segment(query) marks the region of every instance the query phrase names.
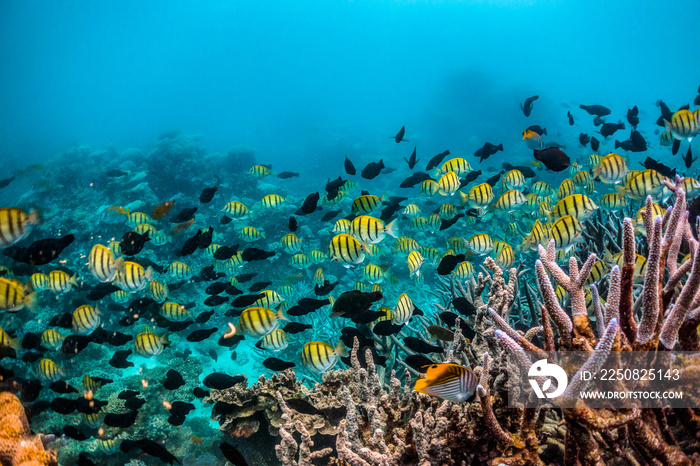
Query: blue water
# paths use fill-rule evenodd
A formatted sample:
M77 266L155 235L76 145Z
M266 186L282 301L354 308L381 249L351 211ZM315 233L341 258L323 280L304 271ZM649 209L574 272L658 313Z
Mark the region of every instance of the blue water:
M199 206L195 226L165 250L147 245L143 257L164 267L179 258L172 252L198 229L213 225L220 244L241 243L232 232L250 223L265 230L268 239L253 246L279 250L278 240L287 231L287 220L310 192L323 191L326 181L340 176L358 181L360 190L417 200L417 189L401 190L397 185L411 173L404 162L416 145L420 171L432 156L448 149L491 177L504 163L528 164L533 154L522 141L522 129L535 123L548 128L547 140L565 144L570 158L584 165L592 150L577 143L581 131L602 140L600 155L613 151L614 138L627 139L629 128L604 141L579 104L601 104L612 109L608 122L626 121L626 111L636 104L649 151L629 156L632 169L648 155L697 178L697 164L687 171L681 159L659 144L659 98L674 111L696 98L700 81L696 27L700 5L692 0L663 5L648 1L500 1L257 1L45 2L0 2L0 178L18 177L0 192L0 206L38 207L46 222L19 246L26 246L39 239L74 233L78 240L67 250L65 267L79 272L83 290L97 284L84 265L91 245L120 237L129 229L104 222L95 211L116 204L150 212L159 201L178 199L171 216L187 206ZM190 367L199 380L212 371L247 374L252 381L267 371L260 362L270 355L300 364L298 354L305 341L320 339L335 345L345 323L315 314L291 319L315 325L309 333L293 337L287 352L272 354L255 349L250 338L237 347L238 360L232 361L228 350L214 344L230 319L218 314L206 326L222 330L207 343L186 343L188 331L174 333L171 359L132 357L137 365L121 372L104 365L115 348L90 347L84 355L62 361L74 386L97 359L103 376L119 377L130 390L142 371L155 370L161 379L167 364L182 363L188 350L204 367ZM352 288L361 271L327 263L300 270L289 266L289 255L280 252L274 261L246 264L244 271L259 274L249 283L272 280L272 288L291 283L300 288L295 300L312 293L314 271L321 266L328 279L341 281L334 295ZM227 439L208 418L211 408L195 400L196 410L171 435L180 460L187 455L208 454L222 463L217 444ZM44 330L50 317L75 310L76 299L44 292L39 313L0 314L0 326L17 336ZM425 273L425 285L407 277L405 256L384 251L377 265L390 261L400 286L388 286L384 305L393 307L400 292L410 290L418 307L431 310L431 290L437 286L433 271ZM225 227L218 224L224 202L246 199L249 207L270 192L288 196L291 207ZM306 250L327 250L334 221L350 212L347 200L341 216L323 223L318 213L299 228ZM300 178L252 180L230 154L249 154L258 163L272 165L274 172L297 171ZM397 171L369 180L347 176L342 166L347 155L359 169L380 159ZM32 420L32 428L61 436L65 418L44 413ZM179 129L183 152L156 152L158 134ZM201 284L188 284L172 294L184 302L205 300ZM471 155L487 141L506 148L481 163ZM200 190L217 184L221 188L211 205L199 205ZM32 365L9 361L16 375L36 379ZM540 95L528 119L518 107L530 95ZM62 438L59 444L73 456L84 448L78 442ZM537 172L555 188L567 173ZM109 328L136 335L136 328L119 328L116 318L103 317ZM128 170L128 179L106 179L106 169ZM196 270L210 263L199 251L190 261ZM391 138L405 124L408 143L396 144ZM503 223L485 226L498 239L504 239ZM181 443L191 435L205 437L205 444ZM430 244L444 253L446 233ZM18 265L3 255L0 264L11 270ZM54 395L45 388L39 400L50 401ZM416 233L422 244L432 240L428 233ZM297 368L308 384L316 376ZM424 208L426 217L444 201ZM566 111L572 112L577 124L569 126ZM42 164L44 169L25 170L30 164ZM46 274L60 263L40 267ZM402 217L402 234L411 230ZM520 217L522 232L530 231ZM104 309L117 309L111 300Z

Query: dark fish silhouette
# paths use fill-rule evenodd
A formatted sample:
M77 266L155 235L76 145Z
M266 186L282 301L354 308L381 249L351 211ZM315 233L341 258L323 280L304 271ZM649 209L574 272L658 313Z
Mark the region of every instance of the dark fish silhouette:
M617 131L622 129L626 129L624 123L620 122L616 124L614 123L604 123L601 128L601 134L606 138L612 135Z
M411 156L407 161L404 157L404 159L407 163L410 169L412 170L415 166L419 160L420 159L416 159L416 146L414 146L414 149Z
M316 284L314 287L314 291L317 296L325 296L331 293L338 284L338 282L331 283L325 279L323 285Z
M242 253L242 259L247 262L261 260L265 260L268 258L275 256L276 252L274 251L267 251L257 248L251 247L247 247Z
M283 327L284 332L288 334L296 334L312 328L312 325L294 322L290 322Z
M524 103L520 104L520 107L523 113L526 117L529 117L533 108L533 102L537 100L540 96L536 95L535 96L529 97L526 99Z
M529 167L524 165L514 166L507 162L502 163L502 168L506 170L518 170L522 173L525 178L533 178L537 176L533 169Z
M219 447L222 453L227 460L232 463L233 466L248 466L248 464L243 456L236 448L236 447L225 442L222 442Z
M296 232L298 228L298 224L296 219L294 216L290 216L289 219L288 224L288 228L290 232Z
M527 129L532 131L536 133L540 136L545 135L547 135L547 131L546 128L544 128L538 125L532 125L527 128Z
M22 247L16 247L8 248L3 252L17 261L32 265L45 265L58 258L62 251L73 242L75 238L73 233L60 238L49 238L36 241L26 248Z
M202 341L208 338L217 331L217 328L212 328L210 329L202 329L196 330L189 334L186 339L189 342L197 342Z
M442 231L450 227L456 223L459 219L465 216L464 212L459 214L457 214L454 218L450 219L441 219L441 224L439 230ZM478 214L474 216L478 216Z
M353 164L349 159L346 155L344 165L345 170L348 175L355 175L356 173L356 169Z
M277 372L286 370L287 369L295 367L295 363L285 361L275 357L271 357L263 360L263 366L269 369Z
M428 367L436 363L432 360L420 354L410 355L405 358L404 361L408 366L419 372L425 373Z
M595 136L591 137L590 143L591 149L595 152L597 152L600 146L600 142L594 137Z
M460 183L460 189L467 186L472 182L476 180L482 173L482 172L483 171L480 170L476 171L471 171L464 176Z
M113 356L109 362L109 365L116 368L122 369L134 366L134 364L126 359L132 354L132 350L124 350L115 352Z
M231 223L233 219L225 215L221 217L220 223L225 225Z
M1 189L8 186L15 178L15 176L10 176L12 177L0 180L0 189Z
M467 298L462 297L454 298L452 303L455 309L462 315L467 316L475 315L477 311L475 307Z
M147 231L142 234L139 234L134 231L130 231L124 234L120 243L121 253L128 256L132 256L138 254L143 248L146 242L150 240L150 231Z
M428 171L435 167L437 167L444 159L448 154L449 156L451 151L447 150L431 158L426 167L426 171Z
M265 289L270 285L273 283L270 281L260 281L262 282L257 282L253 284L249 287L249 291L252 292L258 292Z
M60 397L56 397L51 401L50 405L50 409L59 414L65 415L72 413L76 410L76 405L75 400L67 398Z
M199 324L203 324L207 322L214 315L215 311L211 309L211 311L202 312L196 317L195 322Z
M456 255L447 255L442 258L437 268L438 275L449 275L459 264L465 260L465 256L462 254Z
M393 203L383 209L380 215L380 219L383 221L388 222L397 210L401 209L403 207L398 203Z
M634 106L632 109L628 109L626 116L627 118L628 123L634 127L639 123L638 111L638 107Z
M669 167L655 160L648 156L642 164L646 169L651 169L655 170L665 177L675 178L676 172L676 168L672 169Z
M381 291L369 292L363 292L356 290L353 290L342 293L336 300L333 306L331 316L333 317L340 316L351 319L356 316L368 311L373 302L375 302L383 298Z
M686 168L690 168L692 164L696 158L693 158L691 148L692 146L689 145L688 150L686 154L683 158Z
M177 463L180 464L180 461L165 448L160 444L151 440L143 438L145 439L133 440L126 439L121 442L120 447L121 451L127 453L134 449L139 449L143 452L149 455L159 459L164 463L169 464ZM105 418L105 424L106 422L106 416Z
M171 218L171 223L181 223L186 222L194 218L194 216L198 208L196 207L189 208L185 208L180 211L177 215Z
M601 105L585 105L581 104L579 107L587 112L591 115L596 115L600 117L608 115L611 113L611 110Z
M252 294L250 295L242 295L237 297L231 304L234 307L247 307L251 305L262 296L258 294Z
M645 140L641 134L637 131L633 130L631 132L630 139L621 142L615 139L615 149L622 148L627 151L634 152L643 152L647 150L647 145Z
M502 143L497 146L490 143L486 142L483 147L477 150L474 154L474 156L480 158L479 164L484 160L489 158L492 155L499 151L503 151L503 147Z
M210 296L204 301L204 305L212 307L215 306L222 304L228 301L229 298L221 296Z
M209 188L205 188L200 195L199 199L201 203L209 203L213 198L218 189L215 185L214 187Z
M51 390L57 393L64 394L79 393L79 391L64 381L57 381L50 384L49 387Z
M444 353L445 351L442 347L430 344L423 341L415 337L405 337L403 341L406 346L413 351L424 354L431 353Z
M185 384L185 382L181 374L177 371L171 369L166 373L166 377L162 383L164 388L171 391L179 388Z
M415 186L423 181L432 178L427 173L419 171L414 173L410 176L401 182L400 187L403 188L409 188Z
M190 255L196 251L198 247L200 236L201 238L202 232L200 228L195 235L186 240L179 254L183 257Z
M600 126L606 122L601 118L602 117L596 116L593 121L595 127Z
M181 401L175 401L171 403L170 414L168 421L171 425L178 426L182 425L185 421L188 413L196 407L193 404Z
M664 121L672 122L672 113L667 105L660 99L656 104L659 108L661 112L661 116L659 118L656 122L658 126L664 127L665 125Z
M325 189L327 193L326 197L330 200L333 200L338 194L340 188L344 185L345 181L340 176L335 180L327 182Z
M321 412L305 399L286 399L285 403L293 410L303 414L312 415L320 414Z
M585 147L588 143L590 141L590 137L586 134L584 133L580 133L579 138L578 138L581 145Z
M501 177L505 172L503 169L500 173L491 177L486 180L486 183L493 187L494 186L500 181Z
M324 222L331 220L341 213L340 209L336 211L330 211L323 215L322 220Z
M245 381L246 380L244 376L230 376L226 374L222 373L213 373L208 375L204 378L203 383L206 387L213 389L220 390L225 390Z
M119 427L124 428L131 427L135 422L139 411L129 411L129 412L122 414L107 413L103 419L103 423L111 427Z
M408 140L404 139L405 131L405 126L402 126L402 127L395 136L391 137L389 137L394 139L396 143L399 143L403 141L408 142Z
M534 150L534 158L542 162L547 169L558 172L562 171L570 166L570 159L564 152L557 148L547 148L541 151L537 150Z
M385 167L382 159L378 162L371 162L364 167L361 173L361 177L367 179L373 179L378 176L381 171Z
M574 119L570 111L567 111L568 122L570 126L574 125Z
M199 240L197 246L200 249L205 249L211 245L213 239L213 235L214 231L212 227L209 227L207 230L200 235Z
M675 155L677 154L680 148L680 143L681 141L677 139L674 139L672 146L672 154Z
M286 171L278 174L277 177L283 179L288 179L294 177L299 177L299 173L297 172L292 172Z
M122 170L113 169L106 172L105 171L106 176L113 178L125 176L129 174L128 172L120 171Z
M310 298L302 298L296 305L288 309L287 314L291 316L299 316L308 314L314 312L325 305L330 304L330 299L325 299L321 300Z
M67 425L63 427L63 432L65 436L74 440L78 441L82 441L86 440L91 437L86 434L76 427Z
M304 215L313 213L316 209L320 197L318 191L307 196L303 203L301 207L296 213L298 215Z

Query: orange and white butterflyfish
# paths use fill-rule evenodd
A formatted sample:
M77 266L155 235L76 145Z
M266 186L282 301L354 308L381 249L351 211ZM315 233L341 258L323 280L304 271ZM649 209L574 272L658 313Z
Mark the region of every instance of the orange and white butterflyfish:
M469 368L456 364L443 363L431 365L427 368L426 377L416 380L414 387L416 391L443 399L454 402L463 402L472 400L475 396L476 388L478 384L478 378Z

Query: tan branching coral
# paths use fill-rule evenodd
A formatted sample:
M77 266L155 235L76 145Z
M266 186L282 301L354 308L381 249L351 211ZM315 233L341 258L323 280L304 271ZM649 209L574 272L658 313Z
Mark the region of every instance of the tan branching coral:
M30 431L28 421L22 405L17 397L9 392L0 392L0 461L3 465L16 466L42 466L57 465L55 452L45 450L40 435L32 435Z

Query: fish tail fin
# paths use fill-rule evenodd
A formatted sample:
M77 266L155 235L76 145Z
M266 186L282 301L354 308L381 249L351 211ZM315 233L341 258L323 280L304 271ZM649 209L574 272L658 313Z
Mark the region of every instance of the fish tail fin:
M70 278L68 283L73 285L76 286L78 285L78 280L77 282L78 274L76 273Z
M26 219L26 223L29 225L37 225L41 224L42 220L41 216L39 212L36 208L34 208L30 210Z
M28 309L32 312L36 312L36 310L38 302L38 295L35 291L25 295L24 299L24 303Z
M164 334L159 339L160 343L166 346L170 344L170 341L168 336Z
M394 238L398 238L398 225L397 220L399 219L393 219L389 224L385 226L385 231L386 233Z
M153 280L153 268L150 266L149 266L146 271L144 276L149 282Z
M545 127L543 130L543 134L545 135L549 135L547 134L547 130Z
M502 143L497 146L496 147L497 150L502 151L503 151L503 145Z
M457 191L460 199L460 205L465 205L470 200L470 196L460 190Z
M281 306L277 314L277 319L280 320L288 321L289 320L284 311L284 308L282 307Z
M126 261L125 261L124 257L119 257L114 261L114 265L115 265L118 272L122 273L124 272L125 264Z
M342 357L348 357L349 353L348 349L345 344L341 341L339 341L335 348L335 353Z
M614 144L615 149L618 149L621 145L621 143L616 139Z
M367 254L371 256L373 256L373 254L369 248L367 242L368 241L366 241L361 244L361 246L362 250Z
M616 185L616 191L619 196L623 197L625 196L627 191L626 187L620 186L621 185Z

